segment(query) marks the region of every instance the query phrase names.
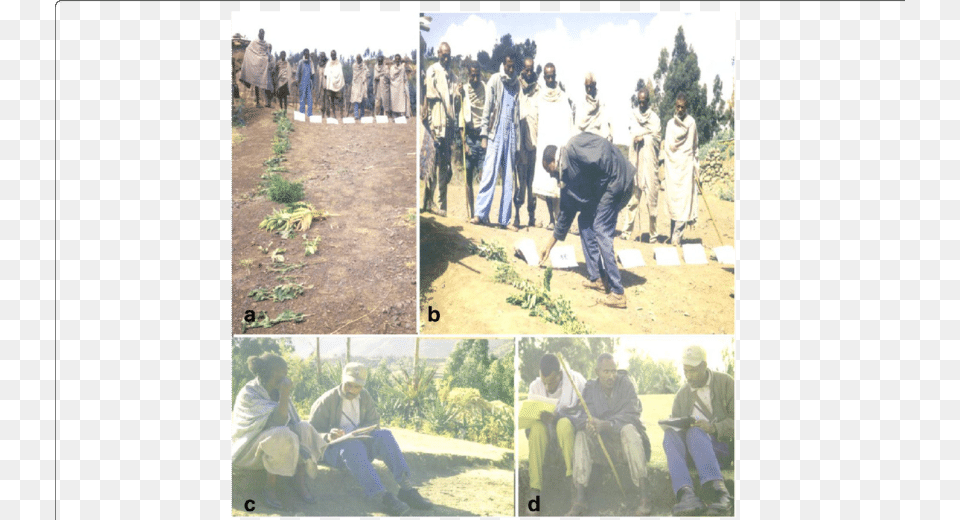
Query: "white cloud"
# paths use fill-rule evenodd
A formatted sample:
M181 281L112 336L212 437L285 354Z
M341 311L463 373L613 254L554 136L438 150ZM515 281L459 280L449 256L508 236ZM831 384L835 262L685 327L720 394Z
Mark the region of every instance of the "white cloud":
M500 36L493 21L483 19L477 15L470 15L462 25L452 24L448 27L447 31L439 41L450 44L452 56L460 55L476 57L480 50L485 50L490 54L495 43L499 41Z

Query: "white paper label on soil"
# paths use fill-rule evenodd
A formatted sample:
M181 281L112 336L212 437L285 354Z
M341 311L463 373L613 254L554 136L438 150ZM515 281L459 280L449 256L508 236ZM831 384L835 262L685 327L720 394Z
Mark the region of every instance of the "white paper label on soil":
M539 259L537 252L536 244L533 239L525 238L517 241L514 246L515 250L519 255L528 265L533 266L538 265Z
M635 267L642 267L646 265L641 251L633 249L627 249L625 250L621 250L617 252L618 257L623 268L627 269Z
M573 245L565 246L554 247L551 251L550 258L552 267L557 268L573 268L577 267L577 263L575 255L575 251Z
M313 115L315 116L310 116L310 122L313 123L317 123L319 124L324 122L324 119L322 115Z
M327 124L339 124L339 121L335 118L327 118L326 120Z
M733 246L720 246L713 249L713 251L717 258L717 261L722 264L733 265L735 264L735 252Z
M386 116L385 116L380 115L376 116L376 122L379 123L388 123L389 121L388 117Z
M694 244L686 244L682 245L684 261L687 264L708 264L706 254L702 244L692 243Z
M295 110L294 115L294 120L297 121L306 121L305 117L306 117L304 113Z
M654 249L654 255L657 265L680 265L679 255L676 248L672 247L662 247Z
M345 117L343 120L343 124L353 124L357 121L352 117Z
M371 116L365 116L367 117L362 117L360 120L361 124L369 124L374 122L374 118Z
M400 124L405 124L408 122L407 121L406 117L402 116L395 118L395 123Z

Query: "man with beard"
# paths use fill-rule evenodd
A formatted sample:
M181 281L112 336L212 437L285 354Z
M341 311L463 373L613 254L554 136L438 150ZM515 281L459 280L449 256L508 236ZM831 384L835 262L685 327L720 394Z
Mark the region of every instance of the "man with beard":
M574 484L576 494L568 516L584 516L587 512L587 487L594 464L609 464L600 445L600 439L613 460L627 462L633 483L639 490L639 502L634 516L648 516L651 511L648 498L647 467L651 455L650 442L641 419L642 406L626 370L618 370L612 354L604 353L597 358L596 372L597 378L587 381L582 392L583 401L574 412L572 421L577 432L574 447ZM591 418L583 408L584 404L589 409Z
M520 148L517 155L517 187L514 195L515 213L513 225L519 229L521 225L520 216L521 209L526 200L528 217L527 227L535 227L536 197L533 192L532 187L536 162L536 150L538 127L538 119L537 102L539 95L539 89L533 58L524 58L524 66L519 79L521 93L520 98Z
M336 50L331 50L330 60L324 68L325 90L327 98L329 114L339 119L343 117L343 90L345 86L345 80L342 65L338 59Z
M598 91L597 86L597 82L593 73L589 72L585 75L584 87L586 95L584 102L577 110L577 128L582 132L590 132L606 139L612 143L613 138L613 129L605 109L605 105L597 96Z
M389 65L385 64L383 55L382 54L377 57L377 62L374 68L374 73L373 77L374 85L374 96L375 102L374 115L389 115L390 109L390 90Z
M258 39L250 42L245 51L240 73L240 80L248 89L252 86L255 92L256 107L260 107L260 90L264 91L266 107L270 108L269 98L266 98L266 91L272 91L274 87L272 78L271 63L272 56L269 44L264 40L265 32L261 28L258 34Z
M623 233L624 240L631 240L636 221L639 217L641 196L645 194L649 220L649 244L657 241L656 225L657 215L657 205L660 188L658 166L661 137L661 122L655 111L650 108L648 91L642 85L637 94L637 104L631 112L630 132L633 138L630 150L630 162L638 167L633 194L626 208L626 223ZM640 240L639 230L635 239Z
M461 115L461 125L464 130L465 166L465 192L468 209L467 218L472 218L474 214L474 197L473 184L478 170L482 171L484 161L485 151L481 144L481 123L486 92L482 79L479 66L475 61L468 64L468 81L461 85L462 106Z
M546 261L557 240L564 240L575 215L579 214L578 223L588 279L582 284L586 288L609 293L600 303L610 307L624 309L628 306L613 246L613 240L618 214L626 205L633 190L635 170L617 148L607 140L589 132L581 132L559 150L551 144L544 151L542 159L544 168L562 183L559 217L552 236L541 256L541 264Z
M686 383L676 394L672 410L672 418L692 418L695 422L686 429L664 427L663 447L667 458L673 488L677 501L673 509L673 516L723 516L729 514L732 502L721 472L721 467L729 467L733 459L733 452L735 424L735 399L733 378L727 374L709 370L706 365L706 353L701 346L689 346L683 350L682 361ZM688 457L692 460L699 474L701 496L707 500L708 506L694 493L691 476L687 464Z
M401 516L409 512L411 507L421 510L431 509L432 504L421 496L411 483L409 467L393 435L389 430L377 428L368 434L368 438L347 440L328 446L323 453L323 462L332 467L347 470L362 488L366 497L380 503L389 515ZM352 362L344 366L341 384L323 394L312 404L310 423L317 432L321 432L324 441L330 443L355 430L372 426L379 426L380 416L373 398L364 387L368 376L368 369L360 363ZM396 496L386 490L371 463L373 459L383 459L400 488Z
M500 72L491 76L487 83L484 107L481 122L481 146L486 150L480 189L476 201L477 213L469 222L480 225L488 222L494 195L497 179L502 177L502 190L498 221L501 227L513 231L518 231L515 226L510 225L512 198L516 174L516 155L520 147L520 95L515 56L508 55L504 58Z
M354 118L359 119L364 115L365 111L363 104L366 96L367 90L368 70L362 60L362 56L358 54L352 67L351 102L354 108Z
M675 103L676 116L668 121L663 146L663 152L665 167L665 188L668 210L671 220L670 242L674 245L680 245L685 227L695 225L697 218L697 197L696 177L698 173L698 164L697 159L698 141L696 121L687 113L687 102L685 94L681 92L677 95Z
M453 76L449 69L451 62L451 50L448 44L444 42L439 45L438 60L427 71L425 81L426 115L428 127L434 139L435 155L434 166L426 178L422 209L446 217L447 205L447 188L452 175L451 148L456 126L456 115L453 103ZM434 193L439 184L439 210L434 204Z
M538 104L538 118L537 149L542 150L551 145L557 147L565 145L573 134L573 103L557 81L557 73L554 63L547 63L543 69L544 83L540 89ZM546 229L553 230L555 221L559 214L559 204L560 190L558 182L543 167L541 161L535 161L536 165L533 184L533 190L536 195L546 199L550 215L550 222Z

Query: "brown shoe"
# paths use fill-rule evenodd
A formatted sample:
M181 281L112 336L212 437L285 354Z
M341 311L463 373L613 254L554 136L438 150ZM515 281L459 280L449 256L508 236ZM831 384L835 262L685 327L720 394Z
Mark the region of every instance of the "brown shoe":
M627 308L626 298L625 294L617 294L612 292L608 294L606 298L599 300L599 302L606 306L614 308L625 309Z
M599 292L606 292L605 286L599 278L597 280L591 281L587 280L583 281L582 286L585 288L595 290Z
M483 224L482 220L478 217L475 216L469 220L469 223L476 225L483 225Z
M512 224L510 224L508 225L503 227L503 229L510 231L515 232L519 231L519 228L516 226Z

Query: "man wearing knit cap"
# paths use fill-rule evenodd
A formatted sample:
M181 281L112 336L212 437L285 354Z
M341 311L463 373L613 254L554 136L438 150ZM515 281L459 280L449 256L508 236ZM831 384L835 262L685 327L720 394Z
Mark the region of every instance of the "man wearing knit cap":
M720 516L729 514L733 502L724 483L721 467L729 467L733 458L734 418L734 379L725 373L711 371L707 368L705 350L699 346L688 346L683 351L682 359L686 384L676 393L671 416L677 418L691 417L694 421L690 428L680 429L665 426L663 445L677 502L673 509L673 516ZM692 460L701 481L699 498L694 492L691 476L687 464L688 457Z
M341 385L328 391L315 401L311 409L310 423L330 445L324 450L323 459L328 466L348 470L363 489L365 495L379 503L388 514L398 516L406 514L412 507L416 509L430 509L433 505L421 496L411 484L409 467L392 433L385 429L376 429L361 438L335 442L339 438L357 429L379 425L379 413L372 397L365 387L369 369L360 363L352 362L344 366ZM381 459L387 466L401 489L396 496L386 490L371 463L372 459Z

